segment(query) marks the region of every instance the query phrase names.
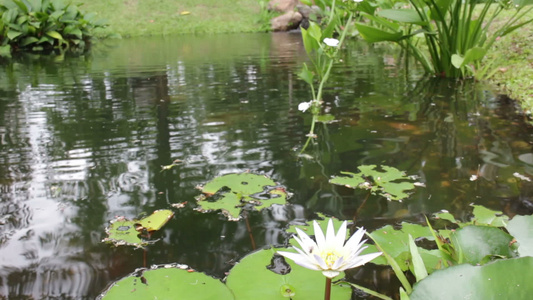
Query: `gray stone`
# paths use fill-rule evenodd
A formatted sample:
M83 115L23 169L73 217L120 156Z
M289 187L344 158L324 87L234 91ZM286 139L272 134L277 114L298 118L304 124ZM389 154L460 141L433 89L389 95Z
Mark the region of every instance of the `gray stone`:
M268 5L268 10L273 11L275 11L284 13L294 11L294 10L299 3L299 0L271 0Z
M298 12L292 11L284 14L280 16L276 17L271 20L271 29L274 31L286 31L298 28L299 25L303 18L301 14Z

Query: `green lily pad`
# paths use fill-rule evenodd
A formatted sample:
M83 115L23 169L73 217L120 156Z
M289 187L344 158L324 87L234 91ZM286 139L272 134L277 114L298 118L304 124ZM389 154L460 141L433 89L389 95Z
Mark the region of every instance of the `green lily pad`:
M496 227L471 225L459 229L452 233L451 237L454 246L463 256L466 261L471 264L482 264L492 257L499 257L510 258L516 256L510 247L510 243L513 238L502 230Z
M106 232L109 236L102 241L112 243L116 246L123 245L127 245L139 247L144 246L152 242L143 239L139 236L144 232L151 232L159 230L163 226L171 219L174 214L171 210L157 210L147 217L139 220L129 220L123 217L118 217L110 222L110 226L106 228Z
M516 240L518 243L518 251L521 256L533 256L533 216L516 216L507 224L506 228L509 232Z
M471 223L478 225L487 225L497 227L504 227L507 223L509 221L509 217L505 215L500 211L494 211L484 207L480 205L470 205L474 207L473 212L474 217Z
M166 299L170 300L179 299L219 299L223 300L228 299L234 299L232 292L221 281L208 276L204 274L174 267L159 267L161 268L146 270L147 269L139 270L128 276L112 284L111 286L99 299L105 300L122 299L134 300L157 299Z
M278 185L272 180L265 176L249 173L242 173L238 174L229 174L218 177L211 181L201 188L204 197L199 199L200 211L204 211L220 210L231 220L238 220L240 217L240 213L245 205L250 205L255 209L260 210L274 204L278 204L282 205L286 203L287 193L284 187Z
M233 291L236 299L251 299L264 300L289 299L295 300L302 299L323 299L326 278L320 271L310 270L295 264L291 261L289 262L291 269L290 273L284 275L280 275L266 268L270 264L276 250L290 251L290 249L282 248L261 250L245 256L242 260L231 269L226 281L227 286ZM352 290L348 285L339 285L333 284L331 291L331 299L350 299Z
M427 277L415 285L413 291L410 296L410 300L425 300L429 299L436 300L461 299L529 299L533 293L533 272L530 271L533 267L533 257L522 257L522 258L499 260L492 263L481 266L474 266L467 264L458 265L437 271Z
M390 225L385 226L370 233L372 237L383 249L387 253L397 261L401 269L404 271L408 270L410 266L409 260L411 257L409 246L409 234L414 238L412 239L424 238L430 240L434 240L434 239L429 228L421 225L403 222L401 229L396 229ZM418 247L418 250L428 271L432 271L437 268L441 259L438 251L432 250L428 250ZM388 263L384 256L379 256L371 262L382 265L388 265ZM370 245L361 253L364 254L371 253L379 251L375 245Z
M382 171L377 169L377 165L364 165L357 168L361 171L359 173L341 172L341 174L348 176L336 176L331 179L330 183L356 189L366 189L370 190L372 194L380 195L390 200L401 201L409 196L409 191L413 190L415 186L412 181L414 181L403 172L395 168L387 166L381 166Z

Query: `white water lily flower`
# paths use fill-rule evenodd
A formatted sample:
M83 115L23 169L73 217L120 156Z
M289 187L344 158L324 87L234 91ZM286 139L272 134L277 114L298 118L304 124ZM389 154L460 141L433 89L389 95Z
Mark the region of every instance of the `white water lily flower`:
M362 240L365 233L364 228L360 228L345 244L346 228L346 221L343 222L337 234L335 234L332 220L330 219L328 223L327 231L325 237L317 222L314 220L314 228L316 243L304 232L298 228L296 228L299 237L294 237L302 249L293 247L298 253L278 251L278 253L292 260L297 264L301 266L309 269L322 271L325 276L329 278L333 278L345 270L364 265L382 254L379 252L363 255L359 255L366 247L362 247L366 240Z
M312 103L312 101L308 101L310 102L301 102L298 106L298 110L299 110L303 112L304 112L311 107Z
M337 47L339 44L339 40L332 38L326 38L322 41L327 45L333 47Z

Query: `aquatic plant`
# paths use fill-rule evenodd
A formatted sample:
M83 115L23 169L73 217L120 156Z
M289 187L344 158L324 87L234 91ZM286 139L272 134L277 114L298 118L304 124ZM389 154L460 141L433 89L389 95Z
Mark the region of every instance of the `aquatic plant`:
M1 0L0 5L0 55L8 56L15 51L39 51L55 49L85 49L94 29L104 27L105 23L101 20L96 20L94 13L85 14L81 12L77 5L63 0Z
M463 77L475 75L480 68L480 63L487 51L496 40L533 21L533 19L520 21L533 7L525 7L533 4L531 0L496 1L462 0L410 0L405 3L389 1L381 2L381 9L372 8L361 10L361 14L366 18L367 22L359 22L355 25L361 36L370 43L389 41L397 43L416 59L428 73L444 77ZM508 9L515 9L512 17L499 25L496 21L501 12ZM496 30L489 34L491 26L497 26Z

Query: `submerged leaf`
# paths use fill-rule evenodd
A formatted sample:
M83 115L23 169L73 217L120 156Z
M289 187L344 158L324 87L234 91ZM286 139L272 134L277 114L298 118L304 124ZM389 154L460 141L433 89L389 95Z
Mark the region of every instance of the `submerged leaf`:
M240 212L245 205L249 205L258 210L271 206L273 204L285 204L287 197L287 193L284 187L277 184L272 180L265 176L249 173L240 173L238 174L229 174L218 177L211 181L201 188L206 198L200 200L198 203L201 207L200 211L220 210L232 220L238 220Z
M387 166L380 166L383 171L376 169L377 165L362 165L357 168L361 171L359 173L341 172L341 174L349 176L337 176L332 178L329 182L338 185L342 185L347 187L356 189L357 188L369 189L373 194L377 194L387 198L389 200L401 201L409 196L408 191L413 190L415 186L412 179L403 172L395 168Z

